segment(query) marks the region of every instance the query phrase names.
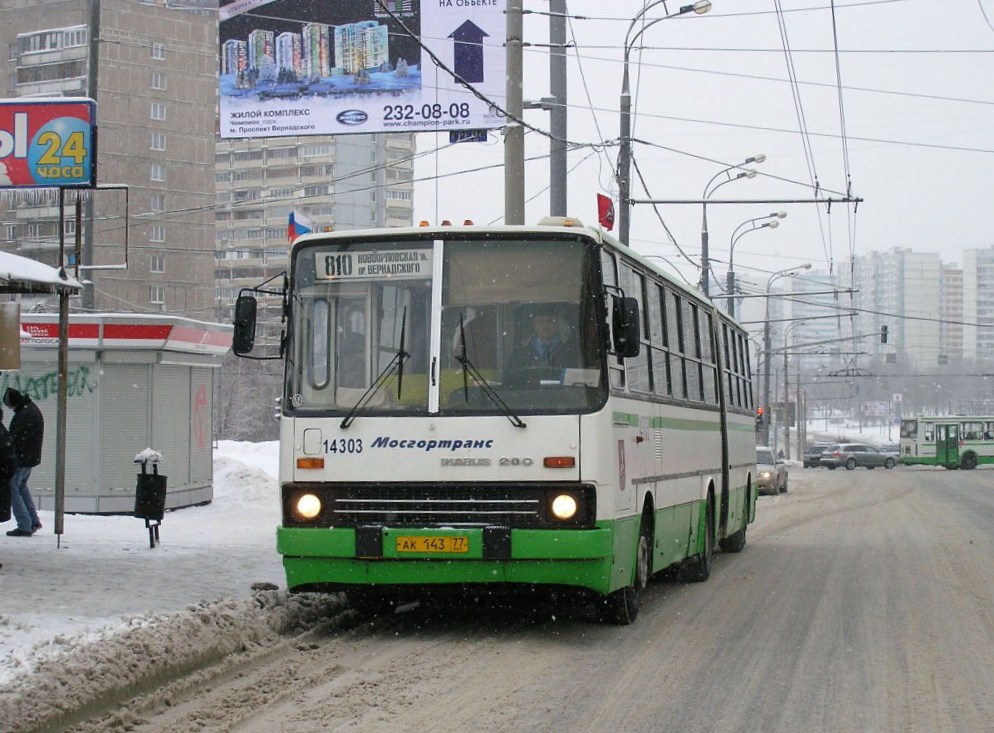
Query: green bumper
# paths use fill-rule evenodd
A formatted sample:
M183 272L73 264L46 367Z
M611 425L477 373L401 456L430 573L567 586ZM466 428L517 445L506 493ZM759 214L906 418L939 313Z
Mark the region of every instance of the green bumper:
M361 552L357 552L356 529L298 528L278 527L277 548L282 557L290 590L325 585L415 585L508 583L571 586L605 594L628 582L613 567L617 535L613 523L587 530L506 530L496 541L481 528L447 529L419 529L377 528L371 543L368 533L358 539ZM400 537L465 538L462 552L402 552L398 548L406 543Z

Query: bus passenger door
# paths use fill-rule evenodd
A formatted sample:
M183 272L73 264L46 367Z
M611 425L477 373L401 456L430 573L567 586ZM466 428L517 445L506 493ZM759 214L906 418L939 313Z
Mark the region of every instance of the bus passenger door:
M336 384L340 387L365 389L369 384L368 368L369 360L369 349L367 337L366 297L343 297L339 299L336 321L336 340L335 349L337 356L337 365Z
M957 424L950 424L946 425L936 425L936 460L939 465L958 465L959 461L958 452L958 446L959 433Z

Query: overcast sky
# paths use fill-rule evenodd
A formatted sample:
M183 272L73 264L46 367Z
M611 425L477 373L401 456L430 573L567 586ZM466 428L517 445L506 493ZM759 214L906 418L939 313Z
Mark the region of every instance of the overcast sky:
M836 0L811 0L714 0L711 13L667 19L648 29L632 50L630 68L635 99L634 154L649 193L645 193L633 169L633 197L667 200L702 199L707 182L724 168L762 152L767 157L754 178L729 182L709 197L708 224L713 272L723 282L732 232L743 222L781 209L789 214L778 228L750 232L736 241L734 271L761 281L774 271L811 261L815 270L847 271L850 257L899 247L942 253L944 260L958 265L962 250L994 246L990 177L994 169L994 0ZM569 140L590 145L569 153L568 212L595 224L597 192L617 199L616 167L623 40L632 20L644 7L642 0L569 0L569 79ZM502 223L504 210L503 138L492 132L489 143L448 146L442 135L419 134L418 150L442 149L417 161L417 178L442 178L416 184L415 219ZM663 256L694 283L699 276L702 209L700 205L637 206L632 215L632 246L642 254ZM526 179L526 223L548 214L548 138L529 132L526 141ZM525 100L548 96L548 56L545 47L525 49ZM824 196L839 199L849 191L863 203L848 205L780 204L718 204L729 199L811 199L815 177ZM525 16L525 41L540 44L548 41L548 17L536 13ZM528 123L548 131L550 117L542 110L525 112ZM524 0L525 10L546 11L547 2ZM687 257L682 256L660 225L660 216ZM449 175L488 164L496 167L473 174ZM665 15L662 3L645 14L649 19ZM680 1L667 3L671 13L679 9Z

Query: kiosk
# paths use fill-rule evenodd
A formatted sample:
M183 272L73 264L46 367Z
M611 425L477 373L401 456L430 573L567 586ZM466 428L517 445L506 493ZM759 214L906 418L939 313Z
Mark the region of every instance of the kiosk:
M169 474L166 510L212 501L214 377L231 342L231 326L176 317L114 313L70 316L68 330L68 372L65 507L66 513L132 514L135 504L135 454L151 445L161 453ZM30 485L38 508L53 509L55 498L55 449L58 319L54 314L21 314L21 370L0 373L0 394L8 385L28 394L46 417L46 437L41 464L32 471Z

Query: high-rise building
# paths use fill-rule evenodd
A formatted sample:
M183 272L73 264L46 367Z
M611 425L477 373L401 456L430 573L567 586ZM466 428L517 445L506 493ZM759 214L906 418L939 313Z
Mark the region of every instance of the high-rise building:
M950 363L962 360L964 353L964 305L963 288L964 274L963 269L943 263L941 273L940 294L940 346L938 363Z
M227 317L240 288L251 287L286 270L288 262L288 223L291 212L302 215L312 223L314 231L355 229L412 225L413 211L413 168L414 136L409 133L387 133L376 135L360 135L221 140L217 143L215 160L216 190L216 274L218 318Z
M213 316L213 166L217 72L217 13L196 2L138 2L131 0L4 0L0 14L0 42L7 51L3 59L6 98L49 97L91 97L97 102L97 183L127 186L128 229L125 233L124 190L85 192L84 231L80 232L82 265L106 268L84 270L80 277L87 283L78 306L90 310L165 311L197 318ZM56 265L60 239L57 194L49 188L0 197L0 248ZM71 209L65 225L68 240L76 238Z
M789 341L786 345L790 350L792 358L804 372L815 374L844 368L848 357L843 353L851 350L842 340L842 335L851 333L850 320L852 301L846 286L839 286L837 277L824 272L806 272L790 280L791 296L791 325L788 333Z
M886 252L874 252L855 258L853 268L854 302L858 315L854 323L854 333L862 350L886 360L888 354L894 354L890 359L906 368L933 366L938 362L940 341L941 281L942 264L938 252L917 252L903 248L895 248ZM887 343L883 343L879 335L883 326L888 326Z
M305 25L303 36L278 37L260 30L245 41L217 46L217 4L195 0L100 0L4 0L0 16L0 38L6 48L6 97L93 97L97 102L98 182L126 185L129 211L127 270L125 265L123 193L117 191L83 195L88 201L81 264L119 268L84 270L80 277L90 282L78 306L91 310L162 311L196 318L228 321L238 288L255 285L287 267L287 221L292 210L310 218L318 231L406 225L412 224L414 137L411 133L221 140L216 135L217 76L220 65L229 73L272 65L267 73L330 73L329 27ZM56 265L59 251L57 191L41 188L0 197L0 248ZM71 209L65 224L70 244L75 236ZM372 23L355 38L372 37L380 24ZM305 58L316 58L323 68L305 69ZM304 43L316 43L320 53L304 54Z
M964 250L963 259L963 344L964 357L975 359L994 359L994 246L983 249Z

